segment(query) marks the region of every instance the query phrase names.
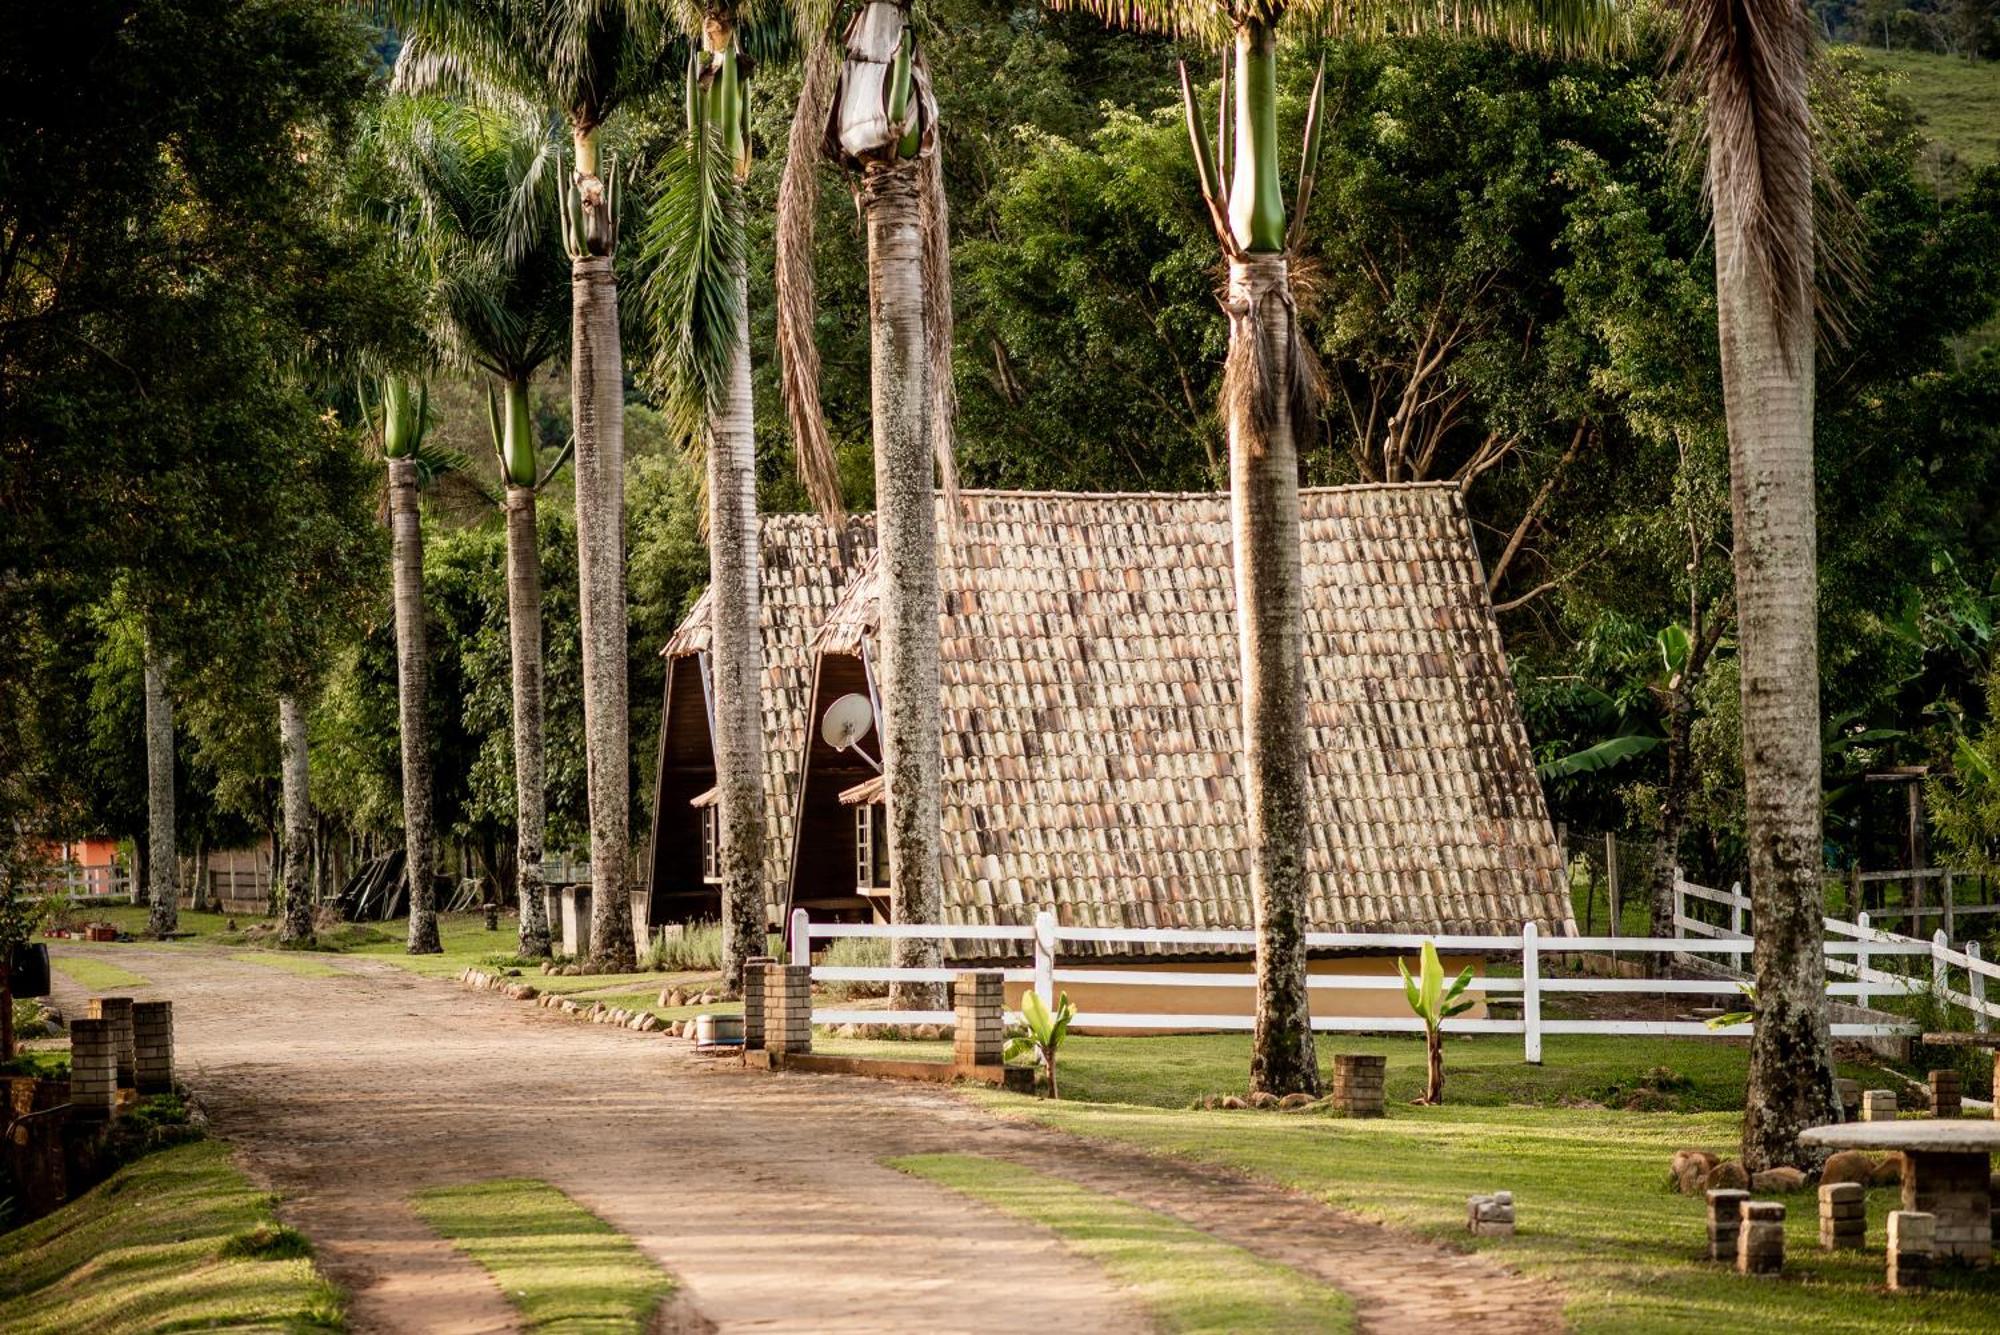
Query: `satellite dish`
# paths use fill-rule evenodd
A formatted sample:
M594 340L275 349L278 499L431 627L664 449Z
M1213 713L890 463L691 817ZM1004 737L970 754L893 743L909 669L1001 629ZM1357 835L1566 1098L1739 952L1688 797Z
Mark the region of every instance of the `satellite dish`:
M847 750L871 731L873 722L873 709L869 700L860 694L848 694L836 700L827 710L822 720L821 735L826 744L838 750Z

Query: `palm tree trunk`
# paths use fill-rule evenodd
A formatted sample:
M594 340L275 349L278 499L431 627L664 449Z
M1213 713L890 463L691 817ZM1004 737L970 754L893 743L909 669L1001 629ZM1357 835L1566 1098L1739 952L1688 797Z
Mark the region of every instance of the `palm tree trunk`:
M542 635L542 597L535 488L509 485L506 495L509 606L517 812L517 854L518 952L525 958L547 957L551 950L541 866L545 821Z
M738 989L748 959L765 951L768 916L763 878L765 846L761 698L763 671L760 606L760 542L757 503L747 273L740 265L734 277L738 298L736 335L731 357L727 397L712 425L706 453L711 563L711 610L716 774L719 818L724 979L728 988Z
M295 695L287 694L279 696L282 796L284 832L284 910L279 940L289 943L310 942L314 937L309 880L309 848L311 837L308 744L304 711Z
M940 627L934 482L918 192L920 161L870 162L863 176L862 195L868 239L874 447L878 539L882 580L880 689L893 922L936 923L942 916L939 791L941 759L939 680ZM891 1009L937 1009L945 1003L942 984L897 982L891 987ZM893 960L898 967L934 968L942 964L941 943L934 940L897 940Z
M1287 261L1283 254L1251 253L1231 260L1225 304L1232 328L1223 395L1231 452L1231 504L1241 677L1245 807L1257 944L1258 1005L1253 1043L1252 1088L1273 1093L1320 1092L1307 989L1306 857L1308 818L1300 503L1295 428L1302 367Z
M1741 1156L1750 1170L1806 1161L1796 1138L1804 1129L1837 1119L1824 984L1820 757L1813 438L1814 370L1810 297L1799 297L1805 316L1782 321L1770 285L1759 280L1737 209L1738 194L1723 177L1732 159L1720 151L1711 153L1721 363L1730 449L1743 754L1757 989ZM1804 229L1801 255L1812 255L1809 200L1794 221Z
M629 969L636 961L626 886L629 856L629 777L623 491L623 385L616 277L610 255L585 255L572 261L573 327L572 388L582 647L593 892L588 958L596 968Z
M428 655L423 583L423 555L415 460L407 456L387 460L392 532L393 595L398 655L398 695L407 881L410 894L407 945L409 954L440 953L442 948L436 921L431 769L427 721Z
M177 929L178 881L175 797L175 751L173 707L166 679L167 663L154 647L150 634L145 642L144 683L144 711L147 761L149 934L162 938Z

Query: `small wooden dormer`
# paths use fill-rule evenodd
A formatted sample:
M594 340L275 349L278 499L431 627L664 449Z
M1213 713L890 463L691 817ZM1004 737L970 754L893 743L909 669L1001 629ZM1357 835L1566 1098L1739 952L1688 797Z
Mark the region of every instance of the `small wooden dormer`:
M854 819L855 889L857 894L870 899L888 899L891 883L883 777L877 775L839 793L839 802L852 810Z

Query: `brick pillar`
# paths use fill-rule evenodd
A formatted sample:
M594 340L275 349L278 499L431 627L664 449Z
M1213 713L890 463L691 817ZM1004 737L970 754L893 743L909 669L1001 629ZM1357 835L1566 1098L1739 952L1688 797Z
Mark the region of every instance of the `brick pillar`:
M956 1066L963 1068L998 1066L1002 1064L1005 1045L1003 975L998 971L965 971L957 974L952 993L955 1013L953 1059Z
M108 1119L117 1115L117 1037L113 1022L101 1019L78 1019L71 1023L71 1064L70 1099L75 1115L81 1118Z
M174 1045L172 1003L168 1001L145 1001L134 1004L132 1016L135 1041L135 1087L141 1095L172 1092L174 1076Z
M117 1083L122 1088L135 1088L135 1040L133 1020L134 1000L129 997L96 997L87 1001L87 1018L106 1021L114 1033L117 1046Z
M1962 1113L1962 1085L1960 1073L1955 1069L1935 1069L1928 1073L1932 1115L1936 1118L1959 1118Z
M1907 1153L1902 1192L1903 1211L1931 1215L1936 1255L1979 1265L1989 1263L1993 1248L1991 1215L1992 1207L1989 1157L1983 1153Z
M1386 1061L1385 1056L1358 1054L1335 1054L1333 1061L1333 1078L1330 1094L1335 1110L1356 1117L1381 1117L1384 1112L1383 1084Z
M1773 1275L1782 1272L1784 1262L1786 1206L1782 1202L1745 1200L1741 1204L1741 1222L1738 1240L1737 1269L1745 1275Z
M777 962L770 956L759 955L750 957L746 962L743 985L744 1015L744 1051L761 1050L765 1047L765 994L767 969Z
M1892 1090L1869 1090L1864 1092L1860 1119L1865 1122L1894 1121L1898 1115L1898 1103L1896 1093Z
M1860 1183L1823 1184L1819 1189L1819 1244L1824 1250L1861 1249L1865 1246L1866 1224L1865 1189Z
M1918 1289L1928 1287L1934 1248L1934 1218L1928 1214L1910 1211L1893 1211L1887 1217L1887 1285L1892 1290Z
M764 968L764 1041L766 1049L774 1053L810 1053L811 1047L810 965L772 964Z
M1843 1121L1850 1122L1859 1120L1862 1092L1858 1081L1846 1078L1836 1078L1835 1084Z
M1736 1259L1741 1225L1741 1206L1750 1199L1748 1192L1740 1189L1716 1189L1707 1191L1708 1216L1709 1254L1711 1260L1732 1262Z

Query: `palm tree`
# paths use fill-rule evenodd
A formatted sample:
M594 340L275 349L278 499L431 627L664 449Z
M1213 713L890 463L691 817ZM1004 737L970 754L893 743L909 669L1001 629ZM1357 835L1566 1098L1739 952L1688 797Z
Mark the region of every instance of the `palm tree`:
M498 382L498 395L488 393L492 438L505 488L517 830L518 941L523 957L548 956L551 944L541 872L545 821L541 627L542 604L536 497L562 459L541 472L531 420L530 382L562 348L569 319L567 274L552 241L556 225L556 196L548 178L560 152L543 119L427 98L397 98L384 113L382 143L403 198L398 228L412 241L428 290L432 342L444 362L488 375Z
M662 7L639 0L398 0L390 9L407 37L397 64L397 84L407 90L444 92L562 114L570 126L574 171L563 209L563 234L572 265L572 402L593 898L589 957L597 966L629 967L635 957L628 894L630 772L624 556L623 364L614 266L618 218L616 169L602 170L600 130L622 103L653 90L681 67L662 36Z
M706 529L710 552L712 724L717 790L724 977L736 989L748 958L763 951L769 918L763 881L765 843L760 560L743 186L751 166L747 81L751 66L734 6L719 6L704 13L689 74L687 137L667 162L657 203L649 212L644 249L646 312L653 333L650 377L658 386L678 435L699 447L705 460ZM814 495L829 516L839 513L839 493L819 488Z
M371 429L387 467L392 545L392 573L398 668L398 699L407 882L410 895L407 944L409 954L441 953L435 901L431 767L427 714L429 664L424 594L418 458L427 426L428 388L401 376L389 375L381 379L378 411L371 416Z
M314 936L306 852L311 832L309 785L308 738L304 711L296 694L286 692L278 697L282 797L284 909L280 932L282 942L301 944L311 941Z
M1279 1093L1320 1091L1307 992L1306 857L1312 813L1308 810L1298 440L1316 430L1322 387L1317 359L1300 332L1292 275L1317 168L1324 69L1316 79L1307 114L1302 162L1288 221L1277 124L1279 29L1303 36L1368 36L1442 28L1502 37L1540 48L1600 42L1612 31L1613 0L1556 0L1538 5L1472 0L1446 7L1394 2L1355 7L1336 0L1231 0L1076 0L1110 24L1153 30L1225 50L1218 142L1212 146L1184 64L1181 73L1187 120L1205 203L1228 267L1220 301L1229 321L1229 346L1221 395L1228 436L1244 759L1243 779L1257 945L1257 1004L1251 1078L1253 1089Z
M951 318L947 218L938 132L938 111L908 0L861 0L848 20L838 62L831 49L833 24L842 6L807 5L801 15L807 66L781 190L777 269L783 385L806 476L832 476L831 451L819 402L811 260L819 152L861 177L859 196L867 234L871 324L871 414L874 439L876 521L883 583L878 662L893 920L934 923L941 918L939 604L934 466L953 514L956 486L952 457ZM925 1010L944 1004L941 984L896 983L891 1005ZM894 960L901 967L938 967L942 945L933 940L898 940Z
M148 933L156 938L170 935L177 927L178 902L177 831L174 778L175 770L174 713L168 678L170 663L148 631L144 648L144 713L147 765L148 816L146 869L149 895Z
M1755 939L1756 1013L1741 1149L1751 1169L1802 1162L1798 1134L1838 1116L1824 988L1821 805L1813 439L1815 287L1814 148L1806 88L1814 51L1811 20L1800 0L1683 0L1676 56L1685 79L1706 101L1709 193L1713 210L1719 343L1730 456L1743 761Z

